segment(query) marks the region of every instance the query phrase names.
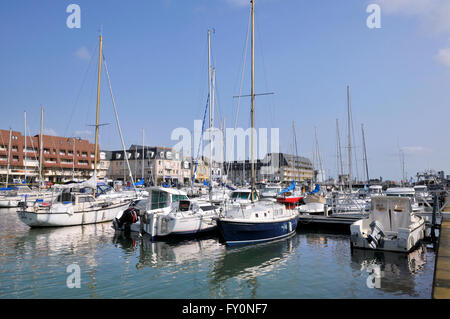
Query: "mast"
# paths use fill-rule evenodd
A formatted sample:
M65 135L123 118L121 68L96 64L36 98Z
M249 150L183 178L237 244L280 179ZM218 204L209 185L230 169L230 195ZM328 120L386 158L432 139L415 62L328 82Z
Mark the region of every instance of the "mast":
M317 129L315 126L315 144L316 146L317 158L319 162L320 173L322 178L324 178L325 177L323 169L322 160L321 158L319 146L317 134ZM321 182L325 182L324 180Z
M73 151L72 168L72 179L74 182L75 178L75 169L74 171L75 167L75 145L76 141L74 137L73 139Z
M337 150L338 168L338 182L339 180L339 174L342 178L343 172L343 166L341 149L340 134L338 119L336 119L337 140Z
M7 168L6 185L6 189L8 186L9 175L10 167L10 162L11 146L12 134L12 130L10 127L9 136L8 153Z
M212 94L212 85L211 80L212 76L211 59L211 47L210 36L211 30L208 29L207 35L208 37L208 94L210 99L209 116L209 126L210 148L209 171L209 193L210 201L212 198L211 190L212 184L212 126L213 116L212 103L213 99Z
M99 122L99 118L100 96L100 92L101 76L102 54L102 36L100 33L99 38L99 57L98 72L98 76L97 97L97 102L96 117L95 138L95 146L94 167L94 176L96 176L97 165L98 147L98 140ZM96 189L94 189L93 195L95 199L95 197Z
M145 155L144 138L144 127L142 130L142 181L144 181L144 163Z
M255 118L255 59L255 7L254 9L255 4L255 0L251 0L251 16L252 21L251 40L251 180L252 185L251 188L251 198L252 202L254 201L255 183L255 176L254 153L254 140Z
M24 152L24 177L25 183L26 185L27 175L27 138L26 121L26 111L24 111L24 135L25 139L24 144L25 151Z
M349 189L351 194L352 188L352 167L351 148L351 117L350 113L351 111L350 92L350 88L351 87L347 86L347 90L348 118L348 171Z
M44 110L42 106L41 109L41 118L40 135L40 139L39 145L40 147L39 164L40 172L39 170L40 180L40 185L43 185L44 180L43 159L43 120Z
M363 154L365 166L366 177L367 179L367 184L369 184L369 178L368 163L366 149L365 139L364 130L364 126L365 125L361 124L362 134L363 150Z

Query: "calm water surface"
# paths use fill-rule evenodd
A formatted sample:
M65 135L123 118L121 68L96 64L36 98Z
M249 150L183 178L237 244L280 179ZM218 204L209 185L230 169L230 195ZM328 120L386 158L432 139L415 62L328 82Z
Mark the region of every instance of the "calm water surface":
M117 236L109 223L61 228L43 229L31 229L19 221L14 210L0 208L0 298L323 298L430 298L431 294L435 253L431 247L423 246L411 254L381 253L350 249L349 236L344 234L322 233L302 230L301 223L295 236L277 242L234 248L225 248L214 235L202 239L153 243L133 237ZM81 288L68 288L66 283L69 275L66 268L72 264L79 265L81 272ZM373 272L381 273L381 279L374 278Z

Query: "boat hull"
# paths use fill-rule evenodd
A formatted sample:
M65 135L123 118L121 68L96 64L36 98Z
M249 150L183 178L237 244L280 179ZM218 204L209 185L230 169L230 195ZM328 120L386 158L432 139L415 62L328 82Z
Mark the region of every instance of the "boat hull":
M20 210L17 212L20 220L24 223L31 227L52 227L71 226L107 222L112 221L119 212L125 210L129 205L128 201L114 206L96 210L80 212L75 212L71 213L67 212L44 212L40 211L34 212L26 210Z
M295 232L298 222L298 216L296 215L290 218L279 221L261 222L246 222L221 219L217 220L217 225L224 240L227 245L237 245L264 242L286 237Z

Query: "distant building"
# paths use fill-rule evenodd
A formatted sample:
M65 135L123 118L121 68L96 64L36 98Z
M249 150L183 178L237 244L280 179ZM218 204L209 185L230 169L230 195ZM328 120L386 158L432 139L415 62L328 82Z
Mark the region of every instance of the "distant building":
M42 158L40 158L40 135L31 136L26 136L27 148L25 151L25 138L19 131L12 131L11 136L11 148L9 144L10 130L0 130L0 177L3 182L7 181L5 176L9 175L9 182L13 179L19 179L24 180L26 175L27 182L32 183L38 182L39 178L39 167L42 160L42 169L43 181L56 183L68 181L74 179L87 179L93 174L94 164L95 145L86 140L75 138L71 138L56 136L43 135L42 152ZM9 150L9 174L7 174L8 162L8 156ZM100 154L98 154L98 161L100 161Z
M311 182L314 178L314 171L312 163L309 159L304 157L281 153L269 153L261 160L255 160L255 176L256 182L279 182L288 183L294 180L298 182ZM235 184L251 183L251 162L247 160L245 161L237 161L226 163L224 168L229 180Z
M107 177L114 180L129 181L129 171L126 158L127 158L135 183L143 177L146 184L159 185L163 183L171 183L185 184L190 181L191 171L191 163L187 160L181 159L179 153L173 151L173 149L164 147L153 147L137 145L132 145L124 154L123 150L111 151L110 169Z

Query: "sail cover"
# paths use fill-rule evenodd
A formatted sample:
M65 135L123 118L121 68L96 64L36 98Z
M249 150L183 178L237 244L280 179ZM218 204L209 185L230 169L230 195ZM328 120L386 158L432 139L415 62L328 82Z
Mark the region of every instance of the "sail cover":
M289 192L295 189L296 185L294 180L291 185L288 187L282 190L281 191L279 194L282 194L286 192Z
M317 193L320 191L320 185L318 184L316 184L315 189L312 191L307 193L307 195L309 195Z

